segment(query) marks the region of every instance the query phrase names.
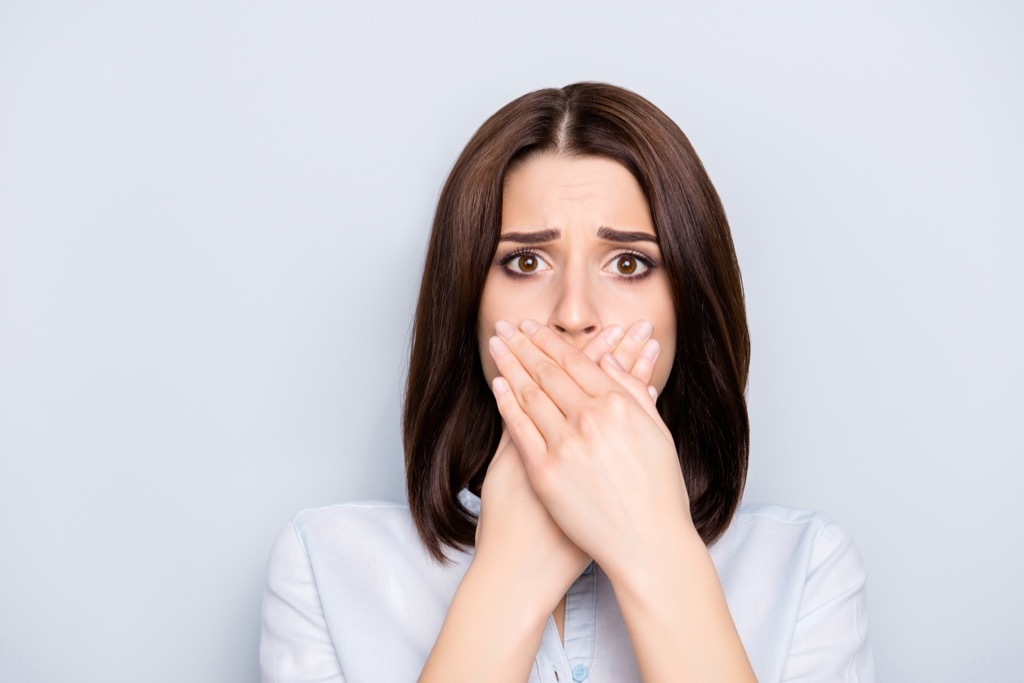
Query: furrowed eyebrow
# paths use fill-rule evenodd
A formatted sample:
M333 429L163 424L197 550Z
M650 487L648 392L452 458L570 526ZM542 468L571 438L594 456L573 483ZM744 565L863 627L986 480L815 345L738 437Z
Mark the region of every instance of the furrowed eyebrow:
M607 227L600 227L597 233L598 237L607 241L618 243L628 243L645 241L657 244L657 240L655 235L645 232L633 231L622 231Z
M561 236L561 231L557 229L549 229L532 232L520 232L506 233L499 236L499 241L507 241L525 244L541 244L558 240ZM607 227L600 227L596 235L604 240L616 243L651 242L657 244L657 238L650 233L637 231L622 231Z
M506 233L499 236L499 241L508 241L525 244L540 244L555 241L561 237L561 231L556 229L548 229L534 232L518 233Z

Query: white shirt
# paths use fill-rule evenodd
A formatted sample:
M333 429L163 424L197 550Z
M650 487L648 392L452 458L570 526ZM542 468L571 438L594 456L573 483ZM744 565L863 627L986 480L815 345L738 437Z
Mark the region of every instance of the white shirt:
M276 542L270 558L268 584L264 598L260 654L264 683L311 681L344 683L416 681L434 643L454 594L473 555L452 551L450 566L438 565L422 547L407 507L388 503L355 503L298 512ZM773 506L743 504L724 535L709 549L744 647L759 681L874 682L862 562L848 534L816 513ZM529 681L533 683L620 683L640 680L629 637L607 576L594 564L570 587L566 602L563 646L552 618L547 624ZM469 510L479 512L479 498L464 490L460 498Z

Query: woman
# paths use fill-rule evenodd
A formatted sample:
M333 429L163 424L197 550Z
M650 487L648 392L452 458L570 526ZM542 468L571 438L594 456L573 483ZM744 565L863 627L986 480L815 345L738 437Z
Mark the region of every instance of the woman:
M629 91L602 84L585 83L523 95L483 124L459 157L440 196L416 314L404 418L409 507L379 504L345 505L299 513L274 547L265 602L261 654L265 681L407 681L678 681L873 680L862 565L846 533L814 514L769 506L738 506L747 466L748 426L744 396L749 354L741 281L725 216L712 184L681 130L656 107Z

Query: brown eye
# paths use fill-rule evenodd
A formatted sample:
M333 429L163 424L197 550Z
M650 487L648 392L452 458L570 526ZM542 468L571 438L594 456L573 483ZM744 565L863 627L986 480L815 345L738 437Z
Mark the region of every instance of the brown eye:
M514 252L504 257L500 260L500 264L506 271L510 275L514 277L521 277L534 275L550 269L550 267L543 257L535 252L523 250Z
M646 276L656 265L647 257L638 253L628 252L623 252L614 257L604 268L605 271L626 280L638 280Z
M634 274L638 266L637 260L633 257L625 254L617 259L617 268L620 274L626 275L630 275Z
M536 256L531 254L523 254L516 258L517 264L519 272L527 273L534 272L538 266L538 260Z

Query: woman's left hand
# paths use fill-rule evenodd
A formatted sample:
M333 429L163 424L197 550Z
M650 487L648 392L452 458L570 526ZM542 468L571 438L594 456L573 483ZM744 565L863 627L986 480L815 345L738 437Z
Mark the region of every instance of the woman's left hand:
M644 383L627 373L611 355L605 355L596 363L552 330L532 321L523 321L519 330L501 320L489 348L501 375L492 382L498 408L525 464L533 488L557 524L570 539L609 573L643 564L646 559L655 559L670 539L696 534L689 513L689 502L673 440L656 409L655 401Z

